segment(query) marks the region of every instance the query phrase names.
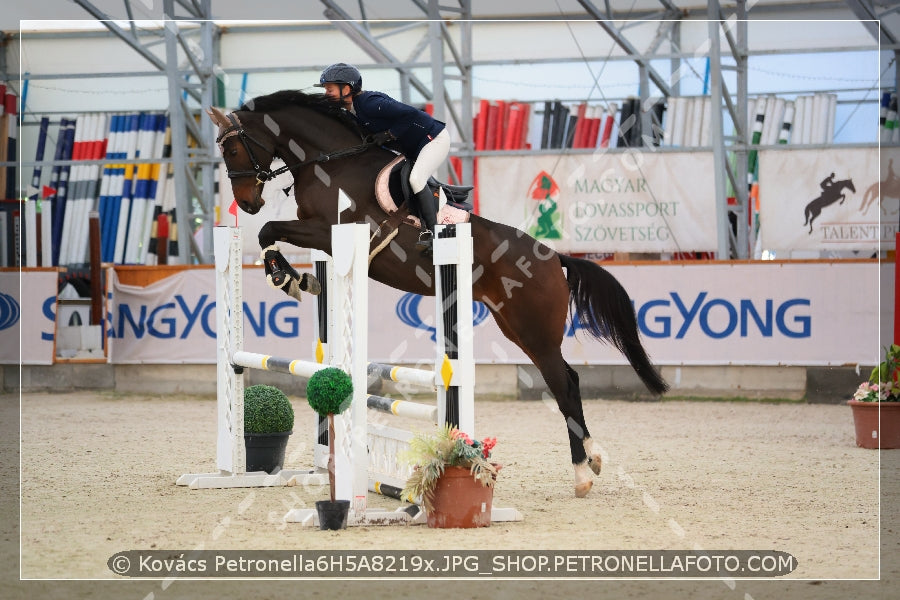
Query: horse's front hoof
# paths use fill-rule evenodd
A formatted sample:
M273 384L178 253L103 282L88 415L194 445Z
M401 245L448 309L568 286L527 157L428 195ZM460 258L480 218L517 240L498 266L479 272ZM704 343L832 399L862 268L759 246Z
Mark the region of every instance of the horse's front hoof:
M312 275L308 273L304 273L301 277L299 284L299 289L313 295L319 295L321 292L321 286L319 281Z
M602 460L600 454L594 451L591 438L587 437L583 440L583 444L588 460L588 465L595 475L600 475Z

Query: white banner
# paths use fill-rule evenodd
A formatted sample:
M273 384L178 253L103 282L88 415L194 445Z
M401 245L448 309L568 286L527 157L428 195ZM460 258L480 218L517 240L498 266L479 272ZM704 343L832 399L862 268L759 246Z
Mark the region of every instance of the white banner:
M211 268L186 270L145 287L119 284L113 269L109 270L113 292L109 308L107 331L111 363L216 363L215 274ZM309 358L312 351L312 317L312 299L301 308L300 303L266 284L262 268L245 267L243 272L244 350L294 358Z
M893 264L883 266L885 295L879 315L877 262L806 263L761 263L611 265L606 268L621 282L632 297L642 338L653 361L663 365L819 365L874 364L879 354L879 322L885 339L890 339L893 308L891 277ZM388 362L433 361L434 299L399 293L374 282L370 288L370 324L369 347L371 359ZM475 304L475 354L477 363L530 363L523 353L503 336L483 305ZM590 339L577 324L567 326L563 343L563 355L570 364L626 364L624 358L610 346Z
M895 149L892 153L884 152L879 180L879 148L852 148L823 150L766 150L759 153L760 235L762 248L769 250L807 250L860 251L865 257L875 253L881 244L882 251L892 248L898 227L898 206L900 202L900 178L893 174L900 171L900 160L892 161L899 153Z
M0 364L14 364L47 365L53 363L56 299L58 272L54 269L45 271L9 271L0 273Z
M631 293L644 343L655 363L671 365L821 365L874 364L879 355L879 345L891 339L893 316L893 263L881 265L881 314L879 310L878 264L870 261L834 262L671 264L610 265L606 267ZM111 363L215 363L215 285L212 269L190 269L143 288L118 284L113 273L107 326ZM291 358L310 359L313 355L314 299L299 303L265 284L262 268L244 268L245 350ZM430 363L434 361L434 299L398 291L370 281L369 330L369 360L396 363ZM25 301L7 291L18 289L8 280L18 274L0 274L5 303L10 297L25 308L21 322L28 364L52 363L56 274L30 273ZM475 304L475 350L477 363L528 364L523 353L503 336L483 304ZM571 364L626 364L620 353L580 332L578 324L566 326L563 353ZM15 363L18 346L15 327L2 329L4 361Z
M666 153L643 150L631 152L590 155L550 155L478 158L479 213L486 218L522 229L557 250L568 253L712 251L717 248L712 153Z

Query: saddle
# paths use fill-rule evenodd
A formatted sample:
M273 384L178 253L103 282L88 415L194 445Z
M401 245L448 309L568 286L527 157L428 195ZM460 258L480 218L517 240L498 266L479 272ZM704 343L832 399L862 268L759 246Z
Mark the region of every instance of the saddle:
M410 200L413 195L409 183L409 174L413 164L405 156L400 155L382 169L376 179L375 185L376 199L383 210L391 217L400 217L401 221L419 228L421 224L419 210ZM436 203L438 224L451 224L467 222L473 207L468 201L469 194L474 186L460 186L443 183L432 177L426 182Z

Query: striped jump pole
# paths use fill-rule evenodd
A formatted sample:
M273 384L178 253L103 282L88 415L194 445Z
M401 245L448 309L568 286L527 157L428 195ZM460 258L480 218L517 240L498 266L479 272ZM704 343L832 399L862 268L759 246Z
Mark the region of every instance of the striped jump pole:
M418 369L409 367L397 366L382 363L370 362L367 369L370 376L377 376L384 380L411 384L428 387L434 387L435 383L435 374L433 370Z
M292 359L242 351L235 351L232 357L232 364L235 366L282 373L309 378L315 373L328 367L330 365L298 359Z
M435 424L438 420L438 407L402 400L393 399L375 395L369 395L367 398L367 407L371 409L397 416L429 421Z

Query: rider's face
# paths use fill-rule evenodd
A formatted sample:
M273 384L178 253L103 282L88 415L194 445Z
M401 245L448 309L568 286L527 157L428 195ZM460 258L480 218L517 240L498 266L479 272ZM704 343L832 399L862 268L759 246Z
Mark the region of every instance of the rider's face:
M324 94L330 99L336 101L341 101L341 97L343 96L343 100L345 104L350 101L350 86L345 84L331 83L324 83Z

